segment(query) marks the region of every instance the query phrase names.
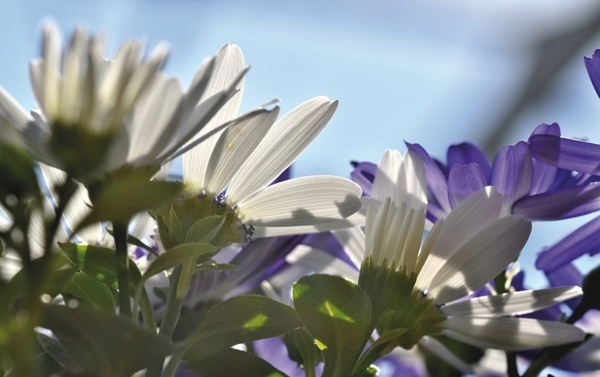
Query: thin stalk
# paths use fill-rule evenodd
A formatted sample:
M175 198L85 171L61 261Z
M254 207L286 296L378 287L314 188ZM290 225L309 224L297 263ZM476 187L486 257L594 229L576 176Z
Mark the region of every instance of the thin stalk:
M159 336L171 340L173 332L179 319L184 298L187 293L195 267L195 262L191 261L175 267L169 280L170 284L166 307L164 315L160 325ZM161 373L164 360L163 360L147 369L146 377L154 377L163 376L165 372ZM169 368L175 368L179 360L173 361L174 364L169 367L171 360L167 366ZM174 359L175 353L172 357Z
M176 350L169 361L165 367L164 371L160 374L160 377L172 377L174 374L180 361L181 361L184 355L186 347L180 347L176 349Z
M516 353L514 352L507 351L506 353L507 371L507 375L510 377L520 377L519 373L518 372L516 360Z
M129 290L129 261L127 247L127 224L117 222L113 222L113 226L116 251L117 267L118 289L119 312L122 317L130 319L131 317L130 288Z

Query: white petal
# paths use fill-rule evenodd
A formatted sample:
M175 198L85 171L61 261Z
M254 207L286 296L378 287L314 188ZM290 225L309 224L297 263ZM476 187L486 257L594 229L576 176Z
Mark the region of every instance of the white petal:
M4 281L8 281L21 269L22 265L21 259L17 253L9 249L4 255L0 255L0 279Z
M59 110L61 115L61 120L70 124L79 121L81 106L84 101L83 97L88 93L83 93L85 61L87 50L87 34L83 28L77 27L73 32L64 60L63 79Z
M244 68L244 59L241 50L237 45L226 45L216 54L214 70L210 82L201 99L202 102L217 93L229 87L233 81ZM191 189L195 191L202 189L205 185L205 175L209 160L214 146L218 139L212 136L197 147L186 153L183 158L183 173L186 183L192 184ZM242 79L237 85L238 91L219 111L211 120L190 142L226 122L231 120L237 116L242 97L244 84Z
M239 209L244 221L251 225L272 226L291 226L317 224L342 219L356 212L360 207L359 197L361 193L360 187L348 179L332 176L310 176L289 180L270 186L239 204Z
M371 197L381 200L383 200L388 197L396 200L395 192L399 173L402 162L402 156L398 150L386 150L377 166L377 170L375 176L371 193ZM400 204L400 199L395 202Z
M365 250L365 236L360 227L355 226L343 229L335 230L331 231L343 248L351 261L354 263L355 267L359 268L364 258Z
M249 117L230 127L222 133L213 150L206 172L206 190L210 193L217 194L221 192L229 182L239 168L262 140L277 118L279 111L279 107L276 107L272 110L259 113L255 116Z
M364 214L358 212L342 220L338 220L320 224L290 227L272 227L254 226L253 238L274 237L303 234L310 234L319 233L327 231L332 231L359 226L364 226L365 220ZM358 263L362 263L362 258Z
M35 59L30 62L29 69L30 80L32 88L34 92L35 98L38 105L45 112L44 97L44 63L42 59Z
M240 168L230 184L227 195L232 202L236 203L240 202L268 185L297 158L300 153L309 145L325 126L333 115L337 106L337 101L332 102L324 97L318 97L302 104L292 110L274 125L260 144Z
M60 94L60 77L57 68L61 50L58 32L53 22L46 22L43 27L43 49L42 53L44 64L44 100L45 112L47 115L54 116L58 113Z
M445 220L443 228L431 250L430 254L425 263L417 280L417 285L421 288L427 288L433 278L441 267L446 263L447 259L469 240L499 218L503 202L503 197L493 187L486 187L470 196L462 202L449 214Z
M72 229L86 216L92 211L87 189L82 184L77 183L78 187L76 191L65 209L63 214L68 226ZM44 180L50 192L53 201L56 203L58 199L56 191L56 187L63 184L66 177L66 173L58 169L40 163L40 166ZM78 232L77 236L85 242L89 244L96 244L100 239L102 232L102 228L100 223L86 227Z
M518 215L512 215L500 219L471 239L443 263L433 278L429 287L418 286L421 288L427 288L436 303L445 303L464 296L476 290L491 280L506 268L519 254L526 242L531 231L531 223Z
M398 173L397 182L393 198L396 203L403 201L407 202L409 208L426 211L427 207L427 187L425 171L421 160L414 152L408 151L403 159Z
M358 282L359 273L357 269L353 268L348 264L333 256L320 250L304 245L298 245L291 253L286 256L285 261L292 265L299 265L310 271L317 273L322 273L341 276L356 283Z
M128 125L130 144L127 159L127 161L135 165L139 165L136 160L148 156L153 159L161 152L170 139L175 130L167 128L171 125L171 121L179 107L183 94L179 81L174 78L168 78L161 74L155 76L154 80L140 98L136 105L131 119Z
M584 340L585 334L582 330L574 326L559 322L542 321L528 318L489 318L467 317L447 318L444 322L446 329L443 334L455 339L478 347L511 350L526 350L577 342Z
M467 300L453 302L445 305L441 310L447 316L496 316L519 315L528 313L539 310L578 296L582 295L583 291L580 287L573 286L569 287L560 287L537 290L522 291L493 296L488 296L478 297Z
M4 143L12 145L19 148L24 148L27 146L22 133L30 119L19 105L0 87L0 141Z
M470 365L466 363L458 357L439 341L429 336L425 336L419 341L419 345L431 352L447 363L455 368L459 371L464 374L472 374L473 371Z

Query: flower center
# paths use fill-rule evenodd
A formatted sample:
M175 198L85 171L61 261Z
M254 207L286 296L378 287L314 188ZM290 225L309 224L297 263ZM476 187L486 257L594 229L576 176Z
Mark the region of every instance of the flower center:
M220 196L204 195L194 196L190 195L162 207L154 212L158 227L161 242L166 250L185 243L207 243L221 248L232 243L242 243L250 239L252 229L245 226L241 221L236 210L224 204Z

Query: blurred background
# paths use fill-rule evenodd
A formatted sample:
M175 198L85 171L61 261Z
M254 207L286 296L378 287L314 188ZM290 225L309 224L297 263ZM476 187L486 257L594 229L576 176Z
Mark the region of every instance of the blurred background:
M446 148L453 143L471 141L483 146L490 157L502 146L526 139L539 123L559 122L564 135L600 142L600 101L589 81L582 59L600 47L600 2L593 0L505 0L501 1L457 0L435 0L415 2L393 0L297 1L124 0L102 1L47 1L5 0L0 3L0 84L26 109L36 107L28 79L28 61L39 55L41 20L53 18L66 37L77 24L86 25L91 31L104 33L108 39L108 56L113 56L117 46L125 39L143 37L149 49L161 41L169 41L171 54L165 70L180 77L185 86L189 83L203 59L213 54L226 42L240 45L251 68L247 76L242 110L248 110L275 97L281 98L282 113L315 96L323 95L340 100L340 105L332 121L294 165L293 175L328 174L349 176L351 160L377 162L385 149L392 148L405 151L403 140L420 143L435 156L445 159ZM593 216L554 223L538 223L521 259L530 286L543 287L546 281L532 267L537 253L588 220ZM600 259L584 257L576 263L584 272L598 264ZM174 173L180 173L181 165L175 164Z

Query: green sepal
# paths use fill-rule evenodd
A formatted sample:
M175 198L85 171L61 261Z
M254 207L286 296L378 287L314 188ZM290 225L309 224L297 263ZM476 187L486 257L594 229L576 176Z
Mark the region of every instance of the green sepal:
M288 377L284 373L280 371L263 359L250 353L230 348L228 348L206 358L186 363L185 368L196 372L206 377Z
M203 321L198 328L184 343L186 349L183 359L191 361L202 359L215 354L234 345L284 334L304 325L298 314L293 308L263 296L245 295L231 298L213 307L206 315Z
M151 365L155 360L164 358L174 352L171 343L159 337L155 332L147 331L126 320L106 311L83 306L75 308L53 305L45 305L41 323L42 327L49 329L60 341L74 362L84 370L96 375L122 377L127 377L134 373Z
M215 215L207 217L196 222L188 231L185 237L185 242L189 243L192 242L196 243L199 242L204 242L211 243L215 237L221 229L225 222L226 218L227 217Z
M413 273L409 275L406 274L406 270L403 265L397 271L395 261L389 267L386 259L379 266L373 263L372 257L367 257L361 265L358 285L368 296L373 306L373 312L378 314L379 316L388 311L396 311L403 307L413 291L414 285L416 281L416 275Z
M95 307L101 309L105 309L114 312L115 308L115 305L112 294L108 287L104 284L90 277L86 273L76 272L72 278L71 282L64 288L63 292L71 294L76 297L85 301Z
M322 377L345 377L349 376L367 340L365 336L370 320L371 304L368 298L357 285L340 277L321 274L314 274L302 278L293 285L292 294L294 305L324 356L325 366Z

